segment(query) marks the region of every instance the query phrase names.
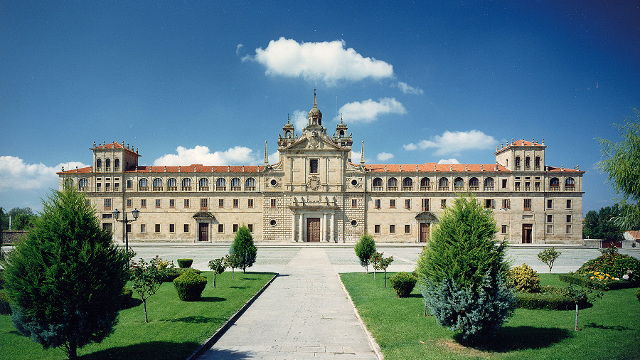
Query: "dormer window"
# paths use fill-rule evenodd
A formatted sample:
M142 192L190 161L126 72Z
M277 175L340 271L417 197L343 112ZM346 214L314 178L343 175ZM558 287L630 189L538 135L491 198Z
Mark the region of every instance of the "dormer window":
M318 159L310 159L310 173L315 174L319 173L318 172Z

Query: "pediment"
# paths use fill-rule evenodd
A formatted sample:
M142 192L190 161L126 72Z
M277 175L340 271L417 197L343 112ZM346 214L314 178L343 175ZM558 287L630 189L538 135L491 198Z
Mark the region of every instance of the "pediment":
M436 216L431 212L427 211L423 212L422 212L416 215L416 220L430 222L430 223L434 222L438 222L438 220Z
M290 145L285 148L287 150L343 150L340 146L336 144L333 140L324 134L316 132L310 132L305 134Z

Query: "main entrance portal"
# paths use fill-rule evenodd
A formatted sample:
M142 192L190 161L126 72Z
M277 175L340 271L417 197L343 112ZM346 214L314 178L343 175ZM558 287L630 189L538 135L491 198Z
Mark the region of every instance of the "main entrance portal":
M320 242L320 218L307 218L307 242Z
M420 223L420 236L419 240L422 244L422 242L426 242L429 240L430 234L430 224L428 223Z

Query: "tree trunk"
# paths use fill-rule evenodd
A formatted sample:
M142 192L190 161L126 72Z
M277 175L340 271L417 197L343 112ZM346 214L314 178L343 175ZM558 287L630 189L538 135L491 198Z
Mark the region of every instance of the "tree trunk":
M232 281L234 278L235 272L235 268L232 268Z
M146 299L143 300L143 304L145 319L145 323L148 323L148 316L147 312Z
M374 267L374 281L376 278L376 271Z
M214 271L213 278L213 286L215 289L216 285L216 275L217 275Z
M386 277L387 273L385 269L384 274L384 286L386 289L387 285L387 275Z
M68 357L69 360L75 360L78 358L77 355L77 348L76 344L72 343L68 343L66 346L67 353Z
M578 328L579 320L579 306L577 302L575 304L576 313L575 311L575 331L579 331L579 326Z

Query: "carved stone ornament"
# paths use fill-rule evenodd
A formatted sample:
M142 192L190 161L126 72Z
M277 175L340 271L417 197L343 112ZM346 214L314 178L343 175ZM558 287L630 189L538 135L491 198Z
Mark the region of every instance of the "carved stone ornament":
M308 186L311 190L315 190L314 191L319 189L321 184L320 185L320 181L319 177L315 176L313 176L309 178L308 182Z

